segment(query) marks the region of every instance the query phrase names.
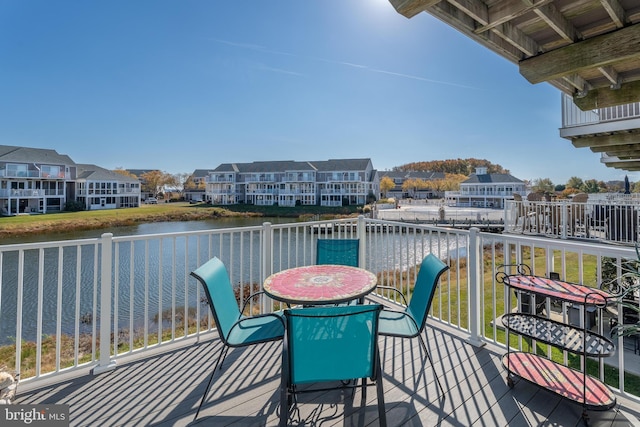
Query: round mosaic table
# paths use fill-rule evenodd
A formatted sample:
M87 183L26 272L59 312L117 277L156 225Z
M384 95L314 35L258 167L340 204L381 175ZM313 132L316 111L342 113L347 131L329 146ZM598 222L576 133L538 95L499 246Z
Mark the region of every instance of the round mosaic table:
M339 303L361 298L372 291L376 287L377 279L373 273L360 268L338 265L314 265L287 269L271 275L265 280L263 288L266 294L276 300L290 304L301 304L306 305Z

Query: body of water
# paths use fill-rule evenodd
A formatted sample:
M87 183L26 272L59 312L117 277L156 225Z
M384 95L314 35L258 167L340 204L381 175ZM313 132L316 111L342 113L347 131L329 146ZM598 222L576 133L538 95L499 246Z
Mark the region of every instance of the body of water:
M174 307L190 309L202 303L197 296L198 283L189 278L189 273L214 253L229 265L231 280L236 286L260 285L261 276L260 247L261 240L258 232L245 232L221 235L182 236L114 243L114 282L113 303L117 310L118 327L126 329L137 328L149 323L150 330L158 326L158 316ZM62 317L61 333L75 334L77 322L80 333L91 331L98 298L94 283L98 274L99 255L95 245L73 246L24 252L23 273L19 278L19 257L16 251L2 253L2 280L0 284L0 344L9 344L15 337L19 303L22 314L22 339L32 341L37 337L37 313L42 312L42 334L56 334L58 311ZM466 251L465 241L416 233L400 234L377 234L367 253L379 262L380 268L401 270L418 263L426 253L433 252L446 256ZM2 243L52 242L83 239L95 239L108 232L118 236L132 236L255 226L268 222L274 224L293 223L294 219L253 218L230 218L201 221L149 223L117 228L61 233L40 234ZM311 263L313 237L304 237L305 245L296 239L301 237L285 230L274 233L274 266L285 269L290 265ZM23 284L22 297L18 296L18 284L21 279ZM229 263L230 259L243 260L239 263Z

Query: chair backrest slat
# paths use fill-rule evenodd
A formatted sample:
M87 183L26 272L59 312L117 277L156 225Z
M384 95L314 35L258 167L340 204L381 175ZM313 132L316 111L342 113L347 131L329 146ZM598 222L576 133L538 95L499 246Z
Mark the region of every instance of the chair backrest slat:
M376 378L378 316L382 307L377 304L321 307L285 310L290 379L292 384L343 380L357 378Z
M222 340L226 343L226 338L232 326L241 316L238 303L235 296L226 268L221 260L215 256L190 274L198 279L202 284L216 324Z
M359 266L359 239L318 239L316 246L316 264L328 264L343 265L357 267Z
M420 332L424 328L428 314L435 292L440 277L449 267L433 254L429 254L422 261L408 307L407 311L414 319L418 325Z

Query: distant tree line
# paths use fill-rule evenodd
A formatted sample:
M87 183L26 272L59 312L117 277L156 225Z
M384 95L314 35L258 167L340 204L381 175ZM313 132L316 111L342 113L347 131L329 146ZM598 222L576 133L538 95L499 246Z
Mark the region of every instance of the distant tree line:
M441 172L447 174L462 175L467 177L476 172L477 167L487 167L487 173L494 174L510 174L509 170L505 169L501 166L484 159L467 158L469 159L458 159L440 160L417 162L409 163L399 166L393 168L394 171L414 171Z

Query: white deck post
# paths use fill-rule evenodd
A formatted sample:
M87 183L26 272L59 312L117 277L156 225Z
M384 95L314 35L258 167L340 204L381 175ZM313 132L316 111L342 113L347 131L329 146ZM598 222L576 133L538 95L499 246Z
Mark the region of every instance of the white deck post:
M116 366L116 362L111 360L110 350L111 348L111 293L112 271L112 243L113 233L104 233L101 237L101 259L100 270L101 274L100 285L101 289L100 298L100 343L99 347L100 353L98 365L93 368L93 374L95 375L113 370Z
M366 257L365 259L366 251L366 246L365 248L366 242L366 224L365 219L363 215L359 215L357 219L357 237L359 240L359 255L358 253L359 261L359 268L366 268Z
M264 283L264 280L273 273L272 268L273 265L272 260L273 255L272 240L272 230L270 222L266 222L261 226L263 227L262 234L262 277L261 282ZM262 304L261 313L273 312L272 307L267 307L267 298L261 298Z
M466 341L472 345L478 347L484 346L485 343L481 340L480 329L482 327L481 310L481 290L482 282L480 264L481 266L481 255L480 240L478 235L479 229L475 227L470 228L469 243L468 270L469 292L469 325L470 335Z

